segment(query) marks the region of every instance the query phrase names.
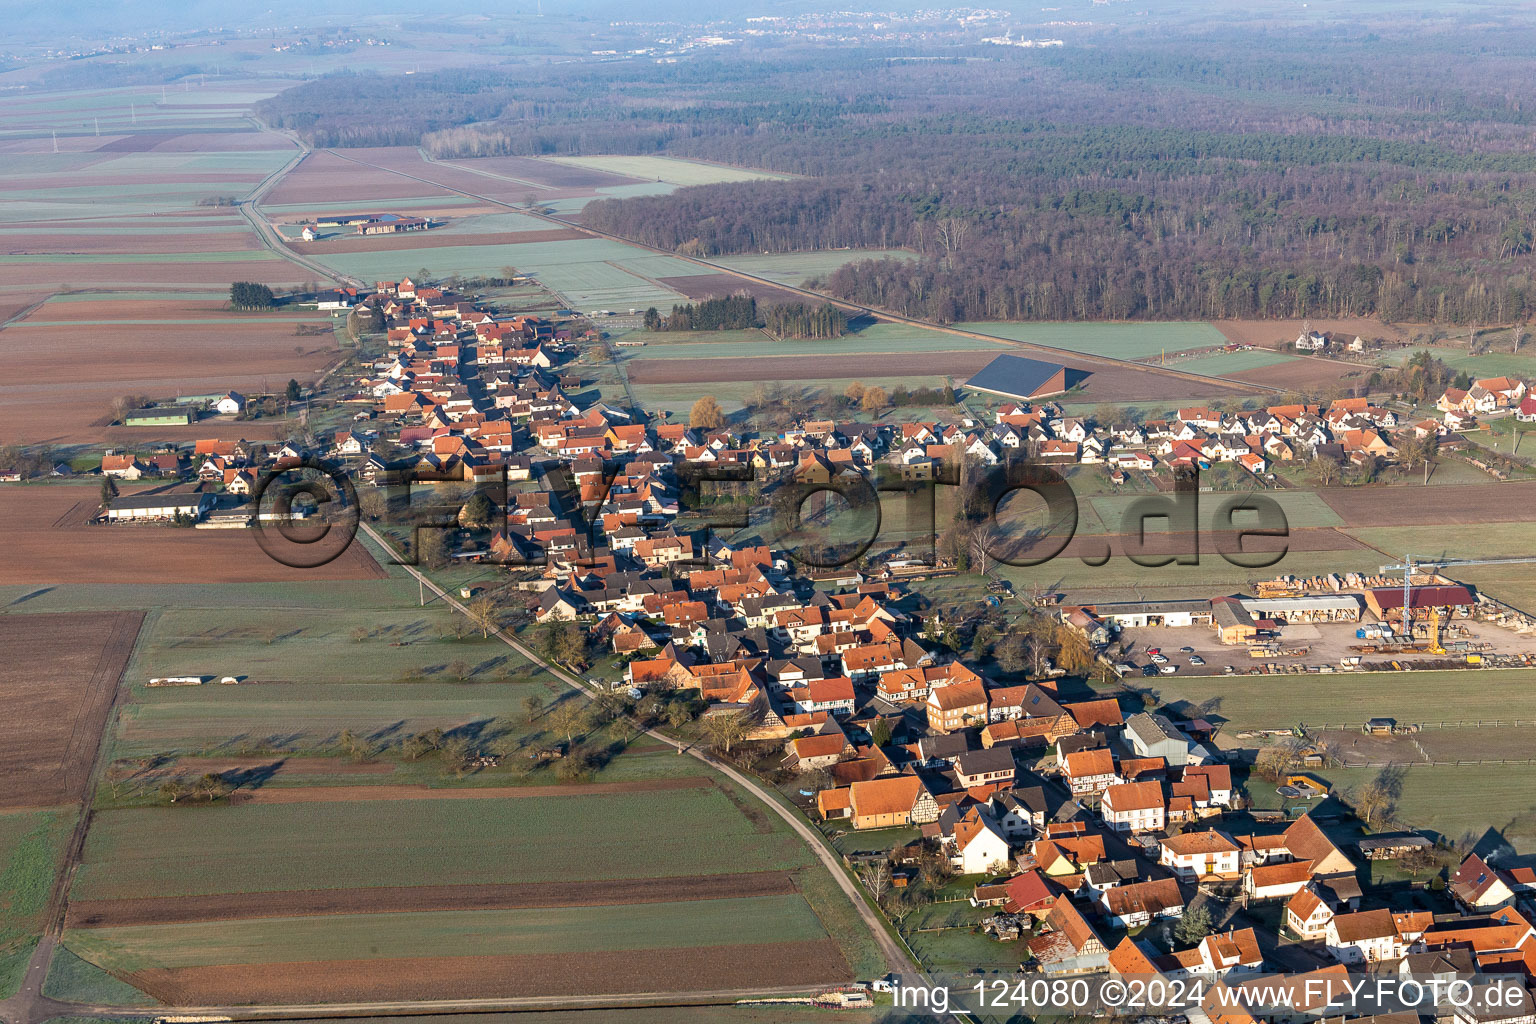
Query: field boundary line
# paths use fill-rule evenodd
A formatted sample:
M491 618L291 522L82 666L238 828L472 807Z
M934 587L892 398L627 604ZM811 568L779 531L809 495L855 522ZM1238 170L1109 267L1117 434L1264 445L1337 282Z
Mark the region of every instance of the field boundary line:
M685 255L584 226L558 217L518 208L501 200L469 192L426 178L376 164L332 150L326 151L359 164L390 172L471 198L586 233L595 237L604 238L657 254L671 257L748 281L769 286L872 317L958 336L990 341L1059 359L1070 354L1080 363L1129 369L1202 384L1216 384L1251 392L1283 394L1286 389L1225 377L1211 376L1147 365L1136 361L1103 356L1091 356L1069 350L1014 340L936 323L834 298L823 293L767 279L700 258ZM443 163L427 156L423 162L429 164Z
M768 806L811 848L819 861L831 874L869 928L893 970L904 971L915 968L906 954L891 941L874 912L867 905L832 851L821 841L810 825L767 794L752 780L741 772L693 746L653 729L644 729L644 734L698 759L715 769ZM578 677L540 657L501 627L491 633L528 660L531 664L542 667L558 680L589 699L599 692ZM458 613L470 616L467 607L414 566L404 564L404 569L422 585ZM368 524L360 521L359 529L388 555L392 550L387 542Z

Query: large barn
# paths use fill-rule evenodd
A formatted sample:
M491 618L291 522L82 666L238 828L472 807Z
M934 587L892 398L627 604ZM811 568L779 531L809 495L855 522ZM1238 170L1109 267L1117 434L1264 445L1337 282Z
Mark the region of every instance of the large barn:
M1020 401L1042 398L1063 393L1083 382L1090 375L1085 371L1072 369L1061 365L1013 355L999 355L970 378L963 386L969 389Z

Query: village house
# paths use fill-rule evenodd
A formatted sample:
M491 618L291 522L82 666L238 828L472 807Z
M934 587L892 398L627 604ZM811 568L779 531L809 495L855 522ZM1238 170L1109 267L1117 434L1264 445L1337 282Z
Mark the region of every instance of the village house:
M1125 783L1107 786L1102 792L1101 813L1105 823L1120 832L1160 831L1166 824L1166 805L1160 783L1150 781Z
M1172 869L1182 880L1193 881L1210 878L1221 879L1234 879L1241 876L1240 848L1231 838L1216 830L1181 833L1162 839L1159 844L1159 863Z
M1063 768L1063 774L1074 796L1100 795L1105 789L1119 781L1111 751L1105 748L1076 751L1067 755Z

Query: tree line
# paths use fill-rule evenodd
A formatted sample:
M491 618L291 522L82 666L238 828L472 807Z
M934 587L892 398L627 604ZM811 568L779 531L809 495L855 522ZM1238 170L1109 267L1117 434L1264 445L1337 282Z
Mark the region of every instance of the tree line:
M644 329L655 332L743 330L762 327L781 338L822 340L840 337L847 332L847 317L843 310L830 303L815 305L796 303L773 305L760 308L753 297L746 294L705 299L697 303L673 304L670 313L664 315L655 307L648 308L641 319Z

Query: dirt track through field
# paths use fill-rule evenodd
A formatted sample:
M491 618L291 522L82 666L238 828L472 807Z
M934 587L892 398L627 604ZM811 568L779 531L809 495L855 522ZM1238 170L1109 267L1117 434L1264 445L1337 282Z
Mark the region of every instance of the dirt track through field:
M691 901L791 894L797 891L793 878L784 872L747 873L632 880L607 880L489 885L382 887L224 894L208 896L77 901L70 905L67 926L74 929L289 917L569 907Z
M126 976L129 982L166 1003L179 1006L435 999L466 999L505 996L589 995L624 992L685 992L697 989L705 979L716 988L810 986L847 981L852 976L833 939L815 941L686 948L661 948L499 956L317 961L289 963L220 965L140 971Z
M585 796L701 788L710 788L714 783L707 776L578 785L485 787L452 789L413 785L371 785L260 789L235 794L235 802L265 804L346 803L362 801L522 799L549 797L567 798Z

